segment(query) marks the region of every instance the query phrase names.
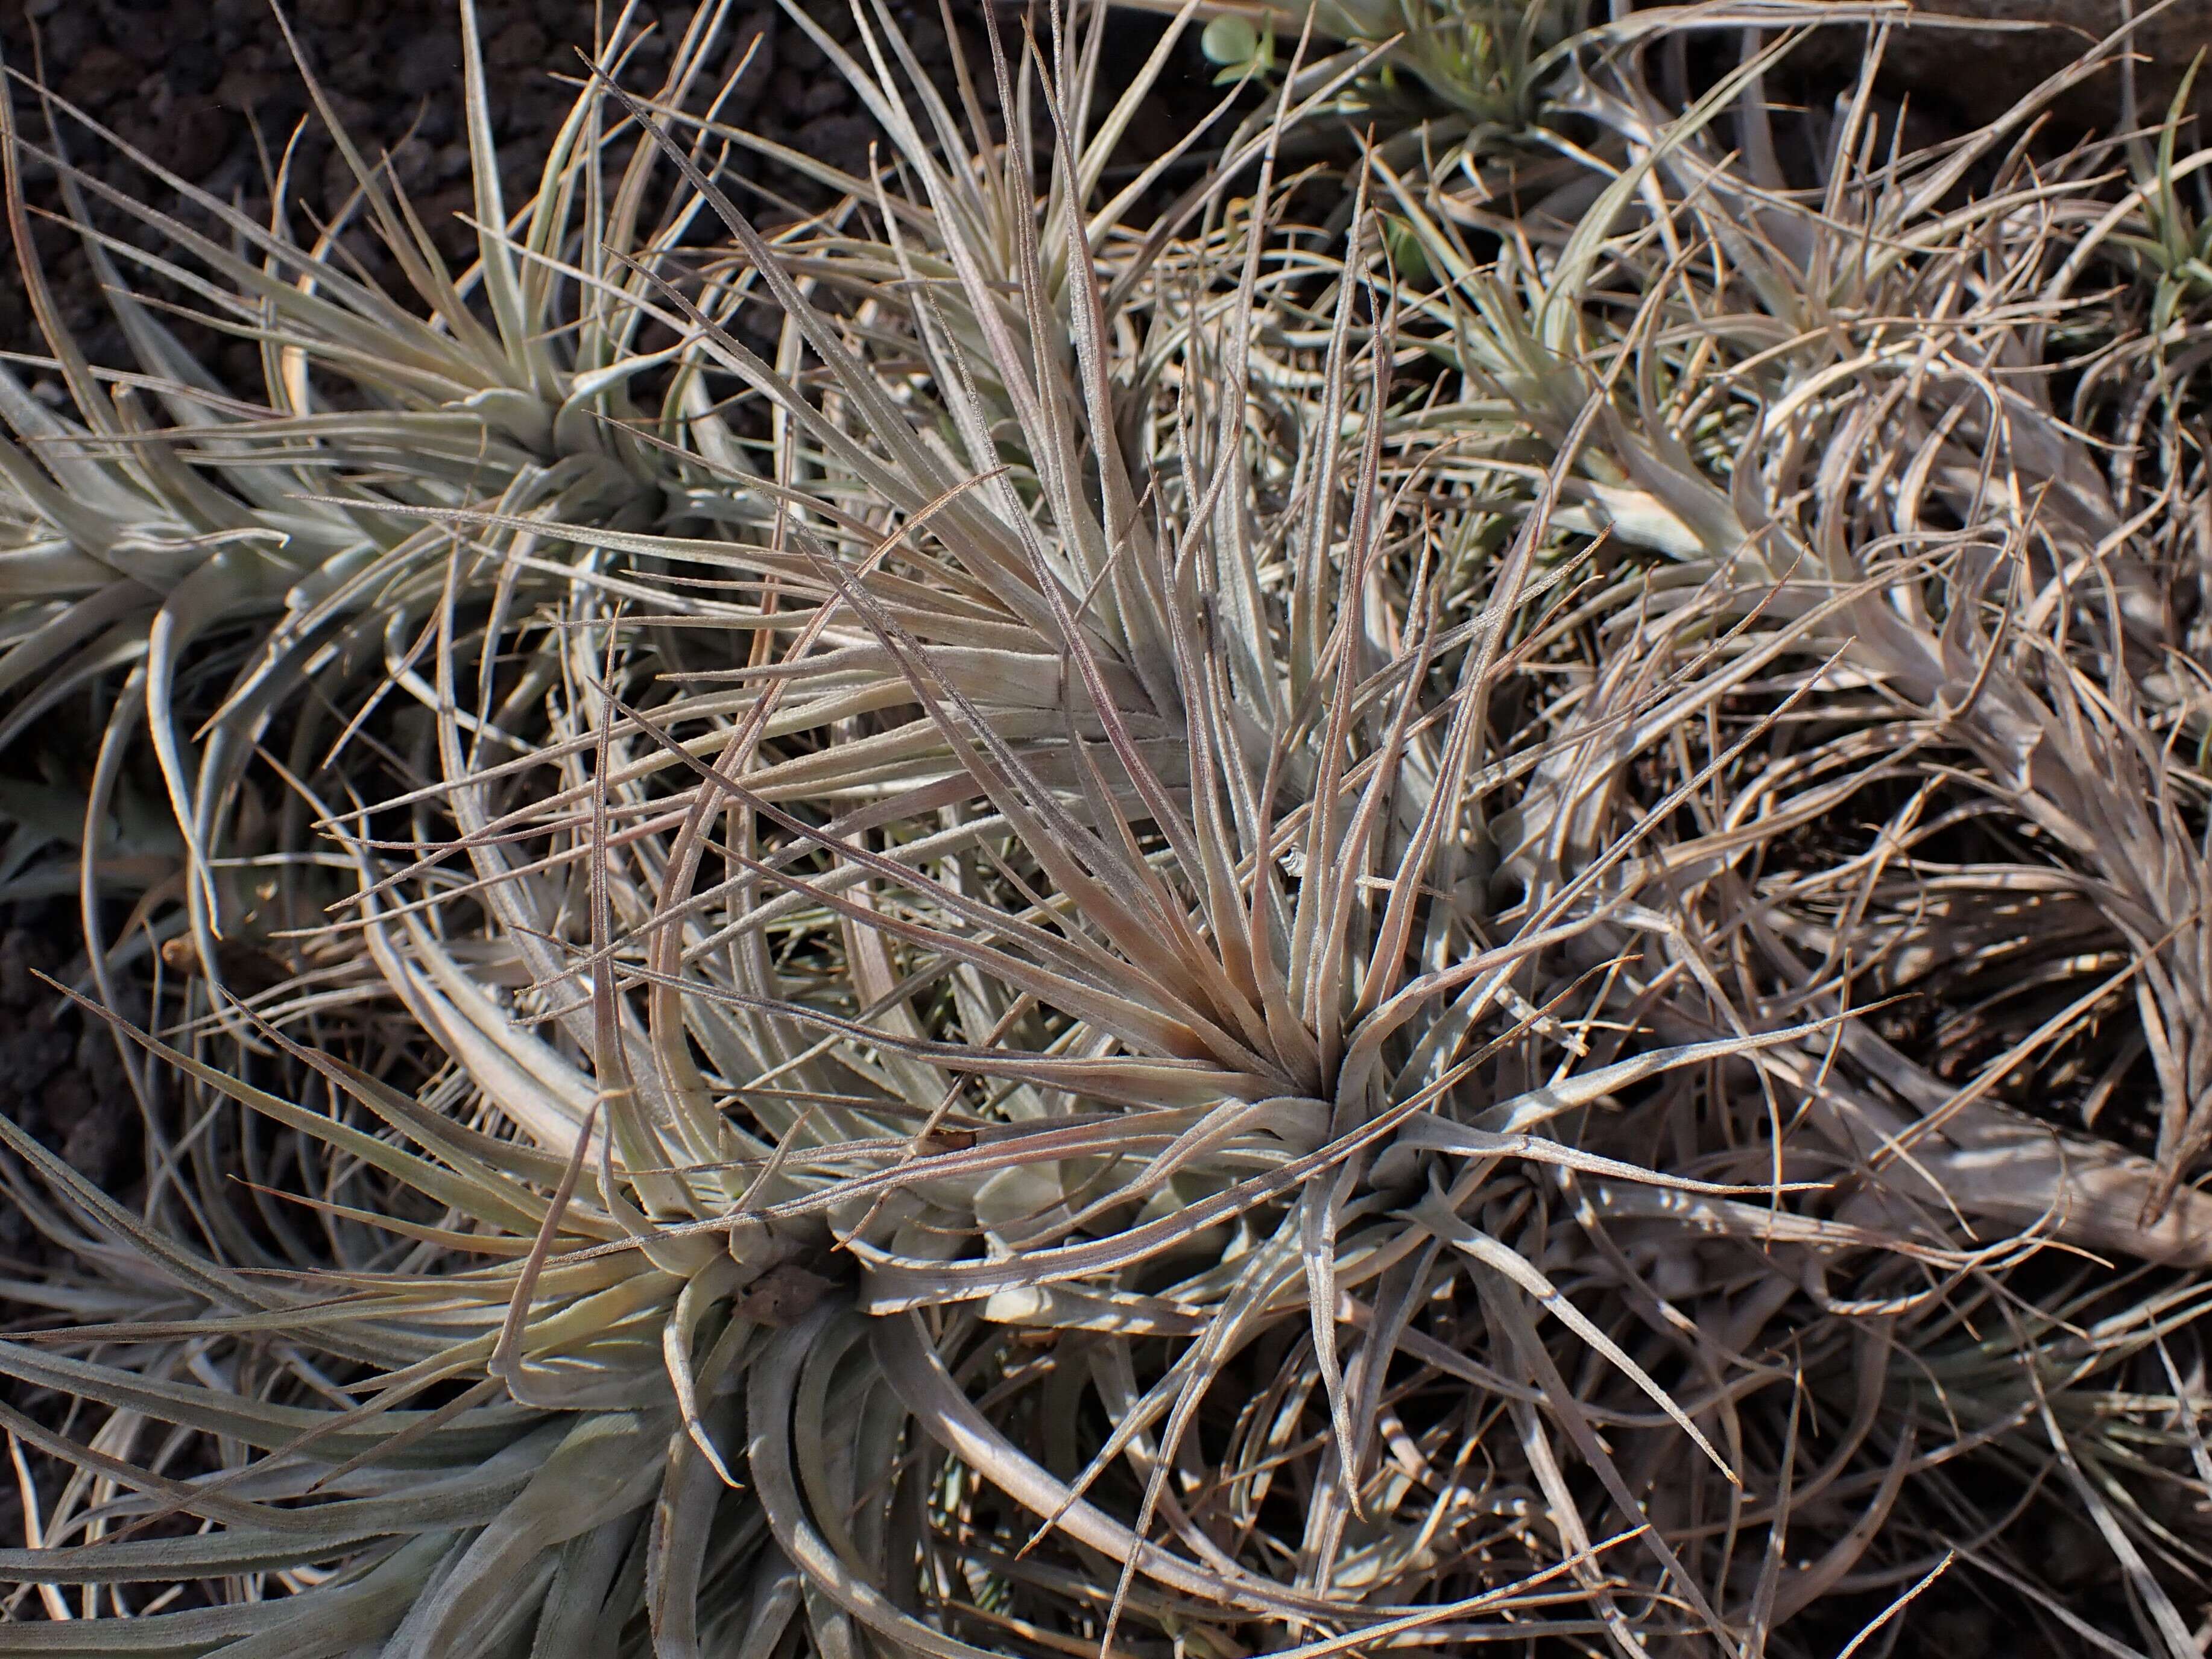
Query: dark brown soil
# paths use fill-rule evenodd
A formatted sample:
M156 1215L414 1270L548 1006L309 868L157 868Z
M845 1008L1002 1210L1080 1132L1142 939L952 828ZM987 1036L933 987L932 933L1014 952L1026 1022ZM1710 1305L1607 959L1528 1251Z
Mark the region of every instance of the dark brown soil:
M289 202L297 227L335 213L352 191L352 174L313 113L309 94L270 0L0 0L0 48L18 73L39 71L60 99L185 181L261 217L268 213L268 167L298 129ZM300 50L339 121L370 159L389 153L396 176L447 254L460 253L471 234L455 216L471 208L458 6L451 0L294 0L286 9ZM594 45L602 8L592 0L481 0L477 10L489 74L491 112L510 200L525 198L551 136L574 98L573 82ZM725 115L836 163L862 164L872 130L817 46L772 4L741 5L724 37L732 58L757 38L754 64L722 108ZM96 362L122 362L127 350L65 228L47 222L33 235L56 286L62 319ZM82 125L64 116L60 131L70 156L109 185L166 207L173 192ZM631 59L628 80L652 84L692 10L690 0L644 0L636 19L659 24ZM37 333L21 283L0 282L0 349L37 351ZM252 385L259 372L252 345L189 337L233 384ZM906 8L924 58L944 60L950 50L933 6ZM33 94L19 84L15 100L22 131L45 143L47 121ZM811 9L834 33L852 33L848 8L819 0ZM353 248L380 276L390 270L366 236ZM798 180L776 183L803 201L811 192ZM42 183L35 169L27 181L35 203Z

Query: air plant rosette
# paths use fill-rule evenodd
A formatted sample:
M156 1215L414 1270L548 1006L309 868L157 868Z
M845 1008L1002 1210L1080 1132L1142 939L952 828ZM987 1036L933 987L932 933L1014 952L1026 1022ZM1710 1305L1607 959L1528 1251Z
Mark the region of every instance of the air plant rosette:
M592 341L511 386L496 352L368 409L320 415L276 397L347 356L315 258L257 227L264 266L184 240L270 341L269 408L149 367L172 428L66 435L142 488L153 454L239 507L356 527L363 586L323 610L282 596L216 691L191 766L152 682L207 685L201 634L118 612L116 764L164 722L185 878L132 933L190 904L209 959L143 1052L151 1178L127 1207L6 1124L10 1193L79 1263L0 1369L79 1406L66 1419L8 1406L32 1534L6 1555L15 1651L209 1654L1354 1653L1409 1646L1807 1653L1896 1642L1930 1583L2025 1586L2048 1620L2184 1650L2203 1536L2195 1279L2212 1233L2198 1193L2189 859L2203 815L2173 556L2203 491L2185 442L2186 369L2115 418L2112 364L2140 360L2136 302L2073 298L2088 263L2054 238L2115 200L2094 164L2033 177L2004 126L1923 157L1872 146L1866 93L1800 116L1824 173L1787 177L1754 52L1680 116L1658 113L1633 52L1564 55L1546 97L1578 123L1573 181L1501 228L1477 166L1353 167L1341 203L1278 168L1285 134L1336 119L1382 46L1285 71L1256 114L1232 103L1134 178L1111 163L1188 15L1120 94L1103 93L1103 11L1050 15L937 88L873 6L848 49L793 8L884 129L866 178L779 151L844 192L837 210L766 239L734 200L733 134L684 94L714 49L708 13L656 97L621 92L618 31L531 207L480 204L484 255L417 349ZM225 982L216 890L249 785L287 803L264 860L344 903L282 948L328 978L258 990ZM2119 1611L2040 1591L2029 1540L2055 1508L2089 1516ZM727 241L677 276L672 234L608 233L655 167ZM647 324L670 341L657 410L610 404ZM281 757L265 744L311 664L335 711ZM518 453L486 473L402 461L446 429ZM2036 374L2061 346L2087 367L2066 419ZM1921 1031L1901 999L1934 984L1947 1025ZM279 507L229 480L287 466ZM769 355L736 325L750 307L780 319ZM333 729L377 767L326 760Z

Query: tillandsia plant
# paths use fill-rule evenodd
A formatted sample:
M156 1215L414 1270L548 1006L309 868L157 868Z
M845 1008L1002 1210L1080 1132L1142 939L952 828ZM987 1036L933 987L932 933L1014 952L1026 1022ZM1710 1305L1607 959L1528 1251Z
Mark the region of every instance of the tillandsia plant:
M1403 1648L1827 1654L1893 1639L1935 1575L2033 1582L2013 1518L1960 1512L1968 1469L2033 1515L2045 1488L2081 1494L2129 1601L2051 1616L2181 1650L2202 1542L2197 1279L2212 1247L2203 1199L2109 1128L2192 989L2126 860L2173 854L2202 798L2154 726L2188 701L2165 635L2167 562L2121 556L2181 517L2195 475L2115 483L2014 362L2076 321L2036 235L2058 192L2009 175L1948 200L2002 131L1918 161L1867 162L1863 95L1841 114L1813 192L1781 176L1756 56L1679 119L1642 98L1635 56L1570 65L1557 92L1611 134L1521 236L1474 256L1455 179L1372 165L1340 204L1278 175L1285 135L1339 104L1373 52L1287 75L1183 195L1161 201L1180 148L1110 191L1114 153L1177 31L1118 95L1101 91L1104 9L1053 9L937 87L880 4L858 4L850 49L791 8L884 129L865 176L744 138L678 94L622 91L618 33L571 125L670 172L727 241L703 256L637 236L602 257L486 213L487 264L549 283L542 325L598 316L621 381L649 324L670 339L659 402L605 441L652 496L565 495L524 469L488 488L409 490L339 413L184 410L194 443L336 445L285 510L346 514L422 584L402 626L362 633L329 720L381 762L333 769L241 748L232 787L283 798L348 901L294 948L317 969L222 1012L175 999L146 1033L149 1190L127 1207L5 1122L9 1194L78 1267L13 1293L54 1316L0 1346L0 1372L75 1409L0 1408L24 1478L9 1651L253 1656L1326 1655ZM770 240L745 216L724 146L750 143L836 185L842 203ZM222 709L281 708L272 656L180 641ZM2139 767L2142 836L2105 857L2087 771ZM2031 1118L1992 1097L2045 1059L2111 1086ZM1949 974L1953 1024L1917 1034L1878 1000ZM549 168L586 224L601 182ZM1418 276L1395 258L1386 213L1421 239ZM2083 1249L2148 1261L2129 1274L2076 1267ZM2027 453L2056 500L2013 485Z
M2207 227L2203 152L2185 157L2179 149L2184 130L2191 125L2191 93L2205 65L2201 52L2183 76L2153 146L2140 140L2130 147L2138 200L2122 206L2115 216L2128 222L2106 228L2110 244L2133 255L2139 270L2155 285L2149 331L2154 337L2166 335L2185 298L2202 301L2212 294L2212 229Z
M1247 3L1216 6L1202 41L1207 57L1221 65L1224 77L1272 72L1277 66L1279 33L1295 39L1307 28L1326 40L1385 49L1366 81L1368 97L1383 101L1418 88L1474 123L1506 131L1532 120L1539 89L1548 72L1566 60L1565 43L1577 33L1573 7L1552 0L1534 3L1471 3L1464 0L1329 0L1307 6L1291 0L1251 0Z
M1431 419L1476 471L1574 464L1560 524L1607 531L1611 591L1590 606L1599 655L1578 714L1611 730L1550 761L1518 804L1504 862L1544 890L1608 856L1621 824L1686 787L1698 802L1657 866L1636 868L1634 908L1583 937L1594 963L1638 949L1627 983L1693 978L1707 1004L1674 1036L1868 1009L1804 1054L1784 1100L1816 1139L1885 1174L1883 1206L1937 1206L1990 1237L2023 1226L2108 1256L2178 1262L2184 1277L2087 1275L2055 1338L2049 1261L1974 1275L2021 1307L1993 1332L1967 1303L1928 1322L1917 1298L1874 1304L1894 1396L1807 1355L1808 1386L1856 1402L1851 1432L1887 1435L1899 1461L1961 1453L2033 1515L2039 1489L2086 1506L2149 1651L2190 1650L2210 1539L2172 1495L2201 1489L2202 1387L2150 1352L2192 1322L2206 1248L2203 862L2202 454L2187 426L2203 405L2201 321L2173 291L2126 285L2127 255L2159 209L2148 188L2114 201L2102 173L2120 146L2040 161L2030 145L2039 109L2120 46L2117 40L1990 127L1917 155L1879 131L1871 75L1827 108L1784 116L1759 96L1760 58L1686 118L1662 110L1633 69L1577 84L1570 97L1612 136L1588 183L1498 243L1462 178L1391 179L1437 282L1406 309L1403 328L1466 380ZM1886 1572L1899 1586L1948 1559L2030 1592L2052 1628L2083 1638L2082 1604L2035 1589L2039 1522L1991 1518L1970 1537L1958 1489L1899 1476ZM1738 698L1690 722L1634 707L1716 651L1758 665ZM1791 1427L1795 1458L1836 1452ZM1955 1451L1929 1449L1934 1403ZM2112 1376L2131 1346L2154 1370ZM1924 1500L1953 1522L1905 1518ZM1501 408L1526 427L1499 442ZM1788 742L1750 743L1784 719Z
M1500 700L1537 698L1564 574L1498 549L1480 491L1432 497L1396 459L1387 287L1281 224L1266 167L1240 206L1218 178L1190 243L1125 242L1091 197L1126 99L1085 142L1083 97L1097 37L994 64L1005 109L1042 102L1057 143L956 149L961 123L925 82L897 87L878 13L847 69L884 118L904 169L854 184L878 240L772 250L702 173L686 168L788 322L774 365L672 288L630 299L680 327L697 373L677 407L711 410L726 379L776 405L775 467L678 435L697 537L511 511L434 512L450 572L421 669L440 717L418 742L435 782L366 817L331 805L363 891L346 925L421 1031L415 1097L297 1039L301 1014L270 1006L262 1037L323 1085L319 1110L147 1038L185 1079L202 1137L232 1108L284 1130L311 1237L207 1224L230 1195L172 1158L152 1217L129 1215L21 1134L9 1139L64 1206L33 1212L105 1279L104 1323L5 1350L12 1376L80 1397L104 1424L80 1438L15 1414L10 1428L80 1472L11 1569L45 1587L21 1650L595 1652L838 1649L857 1639L942 1654L1079 1645L1227 1652L1367 1629L1453 1644L1485 1632L1633 1634L1653 1582L1710 1626L1724 1620L1663 1540L1594 1535L1562 1463L1589 1469L1627 1533L1636 1500L1599 1427L1668 1423L1701 1457L1726 1461L1681 1401L1545 1273L1554 1174L1719 1195L1743 1168L1662 1177L1552 1129L1654 1078L1759 1048L1757 1036L1662 1051L1600 1022L1607 975L1551 977L1574 902L1499 917L1485 897L1481 802L1527 768L1488 729ZM455 595L477 562L526 568L545 539L630 560L620 581L584 567L538 623L553 674L495 657ZM150 1614L119 1586L197 1584L209 1607ZM823 310L800 283L853 283L881 273L848 311ZM1269 295L1319 280L1324 327ZM1286 356L1257 374L1248 343L1282 327Z
M61 116L112 143L84 113L46 94L51 139L2 134L12 237L27 293L52 356L40 369L71 407L59 413L32 393L17 366L0 365L0 516L8 526L0 687L13 694L0 749L34 757L43 726L89 699L96 760L70 771L86 795L82 832L52 836L81 868L93 957L104 963L100 900L126 876L164 899L162 930L188 929L193 967L218 986L240 941L263 944L330 896L296 887L305 820L277 794L277 823L240 823L256 747L282 735L285 763L310 777L348 751L376 683L406 702L423 694L410 667L440 615L530 607L540 586L573 579L556 549L532 565L466 569L456 594L443 538L377 507L483 503L642 526L655 522L675 475L630 389L667 362L637 339L641 314L623 296L645 280L631 260L682 240L686 216L653 196L656 149L614 149L593 103L581 101L551 143L535 196L517 211L504 199L473 13L464 7L465 122L473 169L477 258L453 270L386 163L363 155L334 119L330 131L356 188L336 221L300 235L288 210L289 147L278 162L264 224L119 144L171 209L119 191L78 168L60 145ZM94 368L58 319L30 234L23 178L35 166L53 179L138 362L135 374ZM166 793L182 836L164 873L145 856L118 858L113 823L133 784ZM163 320L178 308L260 349L260 387L221 385ZM703 72L714 21L704 15L676 48L660 97L681 103ZM346 251L356 229L380 243L403 286L386 293ZM288 891L271 902L236 872L257 858ZM600 67L618 70L638 36L627 24L611 39ZM21 893L52 883L52 871L32 867L10 887Z
M1332 112L1352 120L1390 157L1425 155L1486 165L1550 150L1557 140L1545 135L1559 113L1549 106L1553 92L1576 83L1591 58L1664 38L1678 46L1697 33L1829 26L1908 15L1911 9L1889 0L1749 0L1605 10L1580 0L1115 0L1127 9L1206 18L1201 46L1221 84L1268 79L1285 70L1296 44L1316 47L1298 58L1308 75L1327 76L1346 62L1360 62L1360 73L1333 102Z
M1465 1152L1613 1168L1526 1130L1679 1059L1635 1054L1566 1086L1532 1056L1506 1065L1490 1129L1431 1109L1514 1042L1524 1017L1561 1029L1510 989L1544 931L1478 948L1428 888L1456 885L1461 781L1485 761L1480 720L1528 561L1482 621L1438 623L1445 588L1490 594L1464 526L1395 571L1402 510L1340 518L1354 487L1378 485L1382 406L1367 445L1255 450L1236 349L1258 313L1264 219L1164 264L1097 268L1091 164L1066 141L1040 211L1024 145L951 167L915 143L909 198L862 180L893 273L845 322L815 307L793 271L867 270L849 237L779 257L697 176L827 384L812 397L673 291L655 295L713 368L775 398L785 442L771 477L699 444L692 515L741 532L681 540L500 512L432 520L453 549L428 665L441 715L423 758L445 781L378 814L428 854L450 822L471 881L349 835L365 890L356 936L452 1070L416 1100L294 1038L272 1007L264 1037L325 1085L317 1112L150 1039L207 1107L227 1102L285 1129L319 1241L160 1237L19 1134L9 1139L68 1211L33 1213L116 1284L90 1359L12 1348L8 1370L112 1413L88 1444L18 1416L14 1431L82 1471L16 1565L126 1650L492 1652L842 1646L854 1626L931 1652L1049 1638L1208 1645L1210 1630L1414 1619L1440 1632L1516 1597L1513 1570L1438 1613L1338 1584L1333 1498L1376 1479L1349 1427L1387 1368L1337 1358L1338 1307L1392 1262L1336 1267L1357 1191L1313 1202L1304 1179L1422 1122ZM1243 1432L1256 1520L1275 1446L1318 1378L1340 1449L1306 1571L1193 1529L1164 1474L1221 1369L1285 1323L1316 1332L1273 1421ZM465 564L526 565L544 538L635 557L661 585L583 572L544 626L559 684L497 664L455 596ZM1439 1191L1432 1225L1513 1298L1532 1297L1705 1444L1646 1370ZM783 645L701 673L733 687L633 714L673 632ZM1450 1524L1519 1514L1539 1578L1563 1559L1605 1594L1589 1540L1509 1492ZM1340 417L1361 407L1350 320L1364 283L1344 280L1334 345L1308 348ZM217 1607L147 1616L117 1584L218 1584ZM1073 1436L1025 1454L968 1395L980 1382L999 1418L1051 1412ZM159 1174L185 1219L228 1196L171 1162ZM1183 1352L1086 1355L1058 1345L1092 1328ZM900 137L917 131L890 82L843 58ZM1085 71L1063 48L1051 98L1066 139ZM1438 1242L1387 1314L1411 1340ZM543 749L487 763L549 696ZM54 1619L23 1650L82 1648L84 1621ZM126 1462L143 1422L173 1431L150 1469ZM868 1254L872 1286L843 1285L830 1245ZM222 1473L176 1480L166 1466L189 1443ZM502 717L465 714L463 663ZM1009 1497L1046 1527L1035 1550L1010 1525ZM934 137L957 132L951 111L915 86ZM1095 1398L1120 1424L1102 1441L1077 1421ZM1334 966L1352 945L1382 953L1353 982ZM1126 384L1106 347L1139 330ZM1018 1245L1030 1267L976 1276ZM736 873L693 896L708 861ZM181 1515L204 1531L147 1537Z
M2094 884L2099 910L2130 938L2126 998L2140 1007L2166 1104L2157 1131L2166 1166L2152 1211L2193 1170L2195 1103L2193 929L2192 772L2163 735L2191 720L2202 672L2182 653L2177 550L2193 549L2198 483L2186 444L2140 445L2158 396L2134 401L2123 459L2100 467L2094 433L2111 385L2103 359L2136 347L2074 295L2094 250L2047 228L2105 215L2089 181L2029 184L2010 171L1966 210L1937 208L1978 161L2002 157L2007 126L1866 173L1852 159L1867 128L1864 88L1823 136L1827 178L1793 193L1774 161L1777 139L1756 97L1742 101L1752 177L1738 183L1695 131L1713 108L1674 124L1629 97L1593 89L1588 106L1626 137L1635 159L1581 220L1523 244L1534 257L1477 268L1442 212L1420 214L1433 264L1466 277L1437 290L1435 347L1536 427L1564 437L1583 387L1613 387L1570 493L1590 520L1662 560L1632 579L1651 595L1641 627L1700 629L1713 581L1850 665L1849 696L1890 698L1899 716L1939 723L1911 742L1965 750L1998 809L2019 813L2033 844ZM1711 293L1632 198L1644 190L1682 191L1679 223L1717 253ZM2081 392L2069 422L2048 400L2053 350L2080 351ZM1917 321L1931 289L1956 282L1974 304L1938 332ZM1601 278L1634 300L1601 310L1575 298ZM1667 326L1674 306L1707 319L1693 333ZM1833 332L1844 312L1879 320Z

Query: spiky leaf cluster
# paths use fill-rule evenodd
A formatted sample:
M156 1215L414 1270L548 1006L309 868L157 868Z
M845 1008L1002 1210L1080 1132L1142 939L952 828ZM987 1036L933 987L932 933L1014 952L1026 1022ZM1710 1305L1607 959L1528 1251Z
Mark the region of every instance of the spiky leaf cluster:
M526 209L482 200L483 258L458 278L365 162L364 196L430 323L271 228L223 220L252 258L161 216L178 255L158 270L269 343L265 407L213 387L125 297L167 427L145 428L58 339L77 422L21 432L22 522L58 577L15 608L21 672L63 653L105 708L112 791L146 748L183 829L120 941L190 940L138 1054L150 1179L125 1205L6 1124L9 1191L82 1271L20 1292L63 1317L0 1347L0 1371L80 1405L64 1422L8 1406L28 1500L10 1650L217 1655L1331 1654L1410 1646L1818 1652L1887 1632L1933 1582L2034 1587L2029 1535L2065 1494L2150 1640L2181 1651L2203 1554L2198 1311L2202 805L2185 535L2202 509L2185 312L2084 295L2158 187L2117 200L2094 161L2039 174L2004 125L1917 157L1875 144L1868 90L1799 121L1768 109L1761 54L1670 115L1632 52L1553 58L1556 152L1375 149L1341 182L1285 169L1285 141L1337 120L1380 44L1291 72L1240 126L1232 103L1133 178L1113 161L1176 33L1123 91L1103 87L1103 11L1006 34L939 88L875 5L845 46L793 9L884 129L868 177L775 150L842 193L836 210L767 235L747 216L736 135L699 104L719 14L703 15L654 97L621 90L618 33ZM256 902L289 971L262 990L226 964ZM162 524L172 586L124 568L125 522ZM490 156L471 32L471 132ZM643 230L656 169L678 204ZM2154 353L2159 397L2120 389ZM1897 999L1936 988L1933 1030Z

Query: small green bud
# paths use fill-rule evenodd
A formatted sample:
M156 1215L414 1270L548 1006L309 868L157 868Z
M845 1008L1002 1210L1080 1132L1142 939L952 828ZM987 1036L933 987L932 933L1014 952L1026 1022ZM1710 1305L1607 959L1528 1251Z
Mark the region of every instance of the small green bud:
M1227 85L1252 75L1265 75L1274 64L1274 38L1272 31L1263 31L1244 16L1232 15L1218 17L1209 23L1201 37L1201 48L1208 61L1223 66L1215 77L1215 85Z
M1384 239L1392 265L1402 278L1416 283L1430 280L1433 274L1418 234L1411 223L1405 219L1394 216L1385 219Z
M1219 66L1240 68L1251 62L1260 50L1259 31L1249 19L1231 15L1216 17L1206 27L1201 37L1201 49L1207 60Z

